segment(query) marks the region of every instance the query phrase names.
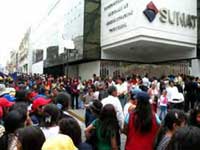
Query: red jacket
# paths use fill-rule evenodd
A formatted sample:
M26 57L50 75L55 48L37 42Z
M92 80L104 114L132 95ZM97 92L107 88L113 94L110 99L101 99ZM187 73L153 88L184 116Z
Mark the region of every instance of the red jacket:
M130 115L129 119L128 130L126 145L125 146L125 150L153 150L153 146L154 140L158 130L158 126L156 122L156 118L154 113L153 112L152 123L152 128L150 132L145 134L143 134L136 130L134 126L134 113L133 111Z

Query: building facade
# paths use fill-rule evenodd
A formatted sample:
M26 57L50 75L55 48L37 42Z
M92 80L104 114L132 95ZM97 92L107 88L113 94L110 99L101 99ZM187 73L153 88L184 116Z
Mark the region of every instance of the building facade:
M90 78L94 73L103 77L114 76L121 74L127 75L133 73L144 74L148 72L153 75L173 74L184 73L199 76L200 70L200 61L199 42L197 34L198 30L198 22L197 15L199 15L199 2L196 0L170 0L166 1L154 0L141 0L139 1L133 0L69 0L55 0L38 26L32 28L31 40L30 45L32 62L31 66L32 68L30 72L35 73L47 73L60 75L66 73L70 76L80 76L84 79ZM64 48L67 41L73 41L75 48L74 50L68 50Z
M8 64L7 65L7 69L9 73L13 73L18 71L18 55L17 51L14 50L10 52L10 60Z
M61 0L55 0L49 8L46 14L38 25L32 27L32 33L30 39L31 62L31 73L45 73L59 75L65 74L68 72L69 76L78 76L81 74L85 74L85 76L88 76L87 72L84 67L88 66L88 62L93 61L100 60L101 51L100 50L100 0L67 0L69 1ZM75 49L68 51L64 46L67 41L74 41ZM94 73L99 74L99 69L97 72L96 69Z
M152 69L157 73L156 68L166 68L159 71L160 74L173 73L177 74L182 73L197 75L200 73L196 68L200 68L198 63L197 50L196 46L197 44L197 0L181 0L175 1L171 0L165 1L155 0L151 1L147 0L136 1L132 0L109 0L111 1L102 0L101 11L102 16L101 25L101 37L102 59L125 61L129 61L132 63L156 64L154 65L147 65L145 68L152 71L151 67L156 69ZM126 63L125 66L129 66Z
M25 73L29 73L30 68L29 63L29 39L31 31L30 27L26 32L20 43L19 48L17 52L17 58L16 56L17 62L17 71L20 72Z

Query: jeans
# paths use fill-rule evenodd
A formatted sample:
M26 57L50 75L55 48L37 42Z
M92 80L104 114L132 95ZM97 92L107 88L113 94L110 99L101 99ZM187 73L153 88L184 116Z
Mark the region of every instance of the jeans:
M79 99L79 95L76 95L72 94L71 97L72 95L71 100L71 106L73 110L74 108L74 100L76 104L75 105L77 106L75 106L77 110L79 108L78 99Z
M161 120L165 120L164 119L167 113L167 106L160 106L160 113L159 117Z
M122 108L124 108L125 105L127 101L127 97L123 95L124 96L120 96L118 97L121 103Z

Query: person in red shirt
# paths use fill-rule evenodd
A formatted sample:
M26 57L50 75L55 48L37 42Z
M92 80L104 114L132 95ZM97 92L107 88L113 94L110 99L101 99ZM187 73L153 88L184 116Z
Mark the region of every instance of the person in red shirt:
M72 84L71 85L71 95L72 97L71 102L71 106L73 110L74 108L74 100L76 102L76 106L75 106L77 110L79 108L78 105L79 92L80 92L77 88L79 83L77 79L74 79Z
M159 126L157 122L158 117L157 117L153 111L149 102L150 97L149 96L146 92L141 92L136 95L137 103L136 109L127 115L125 121L125 133L127 134L127 138L125 148L125 150L153 150L153 146L154 140L156 136Z

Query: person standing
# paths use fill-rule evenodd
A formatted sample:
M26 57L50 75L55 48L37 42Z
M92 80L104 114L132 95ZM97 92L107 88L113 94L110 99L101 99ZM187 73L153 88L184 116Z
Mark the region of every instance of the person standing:
M108 88L108 92L109 96L106 98L105 98L101 101L104 107L106 104L112 104L114 106L116 113L120 128L123 129L124 121L124 117L122 107L120 102L117 96L117 90L115 86L112 86Z
M169 143L171 139L171 138L176 131L177 130L180 128L185 126L186 124L186 118L187 118L183 111L178 110L174 109L169 112L164 119L163 125L161 127L156 137L154 147L155 150L166 150L166 148Z
M136 109L129 114L126 118L125 121L125 125L124 132L126 133L127 137L126 143L125 146L125 150L153 150L153 147L154 139L158 130L159 124L157 120L158 118L152 109L149 101L150 97L149 96L146 92L141 92L136 95L137 103Z
M148 76L148 74L144 74L146 75L142 78L142 83L146 90L143 91L147 91L150 86L151 83L150 82Z
M190 111L190 108L193 109L196 101L196 92L198 88L198 84L195 82L195 78L193 77L188 77L185 82L185 90L184 88L185 94L185 110L187 113L189 109Z
M117 87L118 97L121 103L122 107L123 108L126 103L127 99L126 94L127 96L128 91L128 87L127 82L126 83L124 78L118 78L117 80L116 89Z
M78 104L79 92L78 88L77 88L79 84L77 79L74 79L72 84L71 87L71 94L72 98L71 101L72 99L71 104L72 109L74 109L74 100L76 104L75 103L76 107L75 105L76 109L78 109Z
M114 106L116 113L116 115L120 129L116 134L117 138L118 147L120 147L121 142L120 139L120 130L122 131L124 126L124 116L121 103L120 102L118 97L117 97L118 95L117 90L115 86L111 86L108 88L108 92L109 96L106 98L105 98L101 101L103 105L104 106L108 104L112 104Z
M162 95L161 95L159 100L160 112L159 118L162 120L164 119L167 113L167 106L168 102L167 95L167 91L165 90L163 90Z
M153 81L150 88L148 89L148 93L150 97L150 103L151 103L155 113L156 111L157 113L157 105L159 94L159 89L157 87L157 81Z
M85 131L86 135L86 137L90 137L91 130L94 129L96 130L97 140L96 142L97 146L97 150L118 150L117 139L117 133L119 129L118 121L117 121L115 109L113 105L112 104L108 104L104 106L101 112L99 119L96 119L91 125L87 127Z
M134 88L134 89L130 91L130 96L129 100L124 107L124 115L125 117L132 111L136 108L137 102L136 97L137 93L141 92L142 90L139 88Z
M197 104L193 110L191 110L189 118L189 121L190 125L195 126L199 128L200 128L200 104Z

